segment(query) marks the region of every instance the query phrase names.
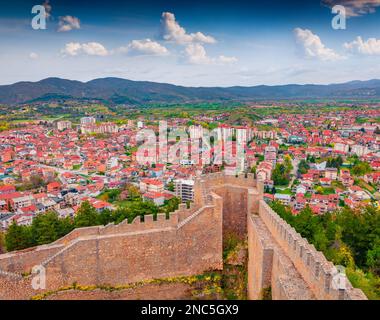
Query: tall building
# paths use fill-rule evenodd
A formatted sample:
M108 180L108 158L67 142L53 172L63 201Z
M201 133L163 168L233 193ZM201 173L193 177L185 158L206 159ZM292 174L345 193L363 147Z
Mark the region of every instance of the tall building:
M57 129L60 131L62 131L66 129L71 129L72 125L70 121L60 121L58 122L57 123Z
M94 124L90 124L82 125L81 127L81 131L83 134L94 133L100 134L109 133L117 133L119 129L117 125L113 123L109 122L105 123L102 123L98 125Z
M181 198L182 202L193 201L194 199L194 182L195 181L191 180L177 179L179 180L175 180L175 193L177 197Z
M82 117L80 121L81 121L81 125L95 124L96 123L96 119L93 117Z

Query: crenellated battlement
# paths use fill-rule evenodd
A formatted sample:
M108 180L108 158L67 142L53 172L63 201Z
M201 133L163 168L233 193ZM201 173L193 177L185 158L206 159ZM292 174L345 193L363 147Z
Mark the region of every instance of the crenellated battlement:
M223 269L223 236L232 233L245 239L248 233L248 289L251 299L260 299L261 289L271 286L273 299L367 299L360 290L354 289L350 283L343 278L336 267L302 237L263 201L263 183L255 180L253 174L227 175L220 173L197 176L194 187L195 200L188 209L184 203L174 213L151 216L137 217L130 223L126 220L118 224L112 224L76 229L54 243L24 250L0 255L0 299L28 299L31 295L39 293L32 290L30 283L32 277L29 273L35 265L45 266L47 278L47 291L70 285L75 282L86 285L122 284L157 278L200 274L207 270Z
M105 226L98 226L79 228L75 229L65 236L56 241L51 245L66 244L79 237L122 233L131 232L135 232L152 228L159 228L174 227L182 220L189 216L198 209L192 202L189 209L187 208L186 204L180 204L178 209L171 213L167 217L165 213L158 213L155 219L152 215L146 215L143 220L140 216L135 217L130 224L127 219L118 224L111 223Z
M282 248L293 263L298 271L309 286L318 299L341 300L362 299L366 299L364 294L358 289L354 289L344 274L340 273L335 265L328 261L322 253L316 250L316 248L305 239L301 237L301 235L266 204L262 199L260 203L259 215L275 240Z
M169 214L146 215L143 219L137 217L130 223L126 220L117 225L112 223L105 226L78 228L53 243L24 250L0 255L0 299L5 299L9 297L28 298L31 293L32 268L37 265L45 267L47 278L47 290L53 290L66 285L70 285L74 282L91 285L116 284L134 282L154 278L199 274L210 269L222 269L222 217L221 213L222 199L214 193L209 193L209 203L201 206L192 203L189 208L184 204L180 204L177 210ZM15 295L8 295L13 291L17 291ZM192 262L189 266L189 256Z

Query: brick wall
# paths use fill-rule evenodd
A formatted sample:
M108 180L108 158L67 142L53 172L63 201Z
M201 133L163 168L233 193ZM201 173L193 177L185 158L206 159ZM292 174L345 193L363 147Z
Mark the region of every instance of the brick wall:
M23 277L21 273L30 271L34 265L41 264L46 268L47 282L47 291L54 290L72 284L76 282L83 285L116 285L156 278L161 278L199 274L209 270L222 269L222 218L223 202L221 197L214 193L209 193L208 203L201 207L193 205L190 209L186 209L186 205L181 205L179 210L171 214L168 220L164 214L158 215L157 221L153 221L153 216L145 216L145 221L141 222L139 216L130 225L125 221L118 225L111 224L106 226L77 229L61 239L52 244L34 248L25 252L16 252L0 256L1 265L0 280L0 299L26 298L42 292L34 292L31 288L32 275ZM10 270L18 273L8 274ZM14 292L11 296L8 292Z
M291 297L295 299L315 298L321 300L342 300L367 299L361 290L353 288L348 280L345 281L345 288L338 289L333 283L332 279L337 277L338 273L337 269L331 262L327 261L323 254L317 251L314 246L310 244L303 238L261 199L259 209L259 217L269 232L274 241L272 247L274 251L272 263L273 267L272 276L272 292L275 298Z
M248 236L248 294L250 299L261 299L264 288L272 287L272 299L367 299L360 290L354 289L348 281L345 290L337 290L332 285L331 279L337 275L337 269L320 253L283 220L262 200L263 185L253 179L253 175L227 176L220 173L197 177L195 185L195 200L189 210L183 205L167 219L160 214L154 222L152 216L146 216L144 223L138 217L129 225L126 220L120 224L77 229L54 243L18 252L0 255L0 299L26 299L38 293L31 289L31 276L22 276L21 273L29 272L34 265L41 264L46 267L47 277L47 290L53 290L76 283L83 285L117 285L149 279L198 274L208 270L222 269L223 234L232 232L242 237Z

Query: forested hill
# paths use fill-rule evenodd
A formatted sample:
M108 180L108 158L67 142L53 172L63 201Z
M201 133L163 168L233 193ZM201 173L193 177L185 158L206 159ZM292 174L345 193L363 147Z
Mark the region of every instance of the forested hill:
M319 85L298 85L294 84L274 86L267 86L263 85L250 87L237 86L224 88L220 87L186 87L169 84L143 81L134 81L117 78L105 78L84 82L54 78L49 78L36 82L20 82L10 85L0 86L0 104L9 104L13 105L39 101L47 101L57 99L93 99L107 101L111 103L129 104L136 105L158 103L186 103L203 102L246 101L288 99L376 99L380 98L380 80L358 81L353 81L341 84Z

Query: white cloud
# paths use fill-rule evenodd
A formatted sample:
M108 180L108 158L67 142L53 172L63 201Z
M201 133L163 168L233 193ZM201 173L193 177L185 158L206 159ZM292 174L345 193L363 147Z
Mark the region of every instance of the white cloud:
M201 44L196 43L194 44L189 44L185 49L185 53L187 57L189 63L194 64L218 64L222 65L229 64L237 62L237 59L234 57L227 57L222 55L216 58L209 57L205 49Z
M311 58L316 58L323 61L334 61L344 58L338 54L333 50L325 46L322 42L318 35L314 34L308 29L295 28L294 31L297 43L299 44L303 51L306 57Z
M354 41L346 43L344 43L344 47L349 51L354 53L366 55L380 55L380 39L372 38L367 39L369 40L363 41L363 40L359 35Z
M151 40L150 39L146 39L144 40L134 40L130 43L129 43L127 47L121 47L118 51L125 53L132 53L148 55L167 55L169 52L167 48L163 46L159 43Z
M88 43L82 44L82 46L83 52L89 55L104 56L108 55L108 51L107 50L102 44L95 42L90 42Z
M193 64L207 64L211 63L211 59L208 57L206 52L203 46L199 44L191 44L186 47L185 52L188 58L188 61Z
M66 44L65 47L61 52L65 55L74 56L78 55L81 51L82 50L82 46L80 43L76 43L72 42Z
M65 32L70 31L76 29L80 29L80 21L78 18L71 16L63 16L65 17L60 17L59 24L58 32Z
M38 54L34 53L36 52L31 52L29 55L29 57L30 59L35 60L39 58Z
M107 49L101 44L96 42L82 43L84 44L73 42L69 43L67 43L65 47L61 52L64 56L76 56L80 54L85 54L93 56L107 56L109 53Z
M372 13L376 12L376 7L380 6L380 0L322 0L322 4L323 4L331 8L336 5L342 5L345 7L346 11L346 15L349 17L354 17Z
M198 43L210 43L208 44L216 43L216 39L211 36L206 35L200 32L192 33L188 34L184 28L180 26L176 19L174 14L169 12L163 12L161 22L163 39L169 41L173 41L179 44Z

